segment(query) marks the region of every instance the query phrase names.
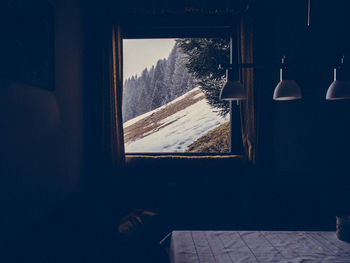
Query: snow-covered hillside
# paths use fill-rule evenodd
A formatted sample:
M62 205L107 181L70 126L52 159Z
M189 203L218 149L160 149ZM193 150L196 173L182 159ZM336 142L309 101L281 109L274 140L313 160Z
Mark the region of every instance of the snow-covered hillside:
M187 147L197 139L218 126L228 121L228 117L222 118L207 102L202 92L199 88L195 88L187 93L165 105L139 116L124 123L125 145L125 150L127 153L136 152L185 152Z

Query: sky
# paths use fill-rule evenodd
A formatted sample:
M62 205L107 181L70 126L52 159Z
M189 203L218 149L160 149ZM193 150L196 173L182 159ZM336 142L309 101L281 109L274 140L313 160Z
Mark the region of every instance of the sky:
M123 73L124 81L128 78L132 76L137 74L139 76L143 70L143 69L148 68L148 69L155 65L159 59L167 58L171 51L171 50L175 43L175 39L123 39Z

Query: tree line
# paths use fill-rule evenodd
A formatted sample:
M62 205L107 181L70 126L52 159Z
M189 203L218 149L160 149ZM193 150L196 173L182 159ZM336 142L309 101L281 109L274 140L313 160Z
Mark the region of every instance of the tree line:
M175 43L167 59L162 59L157 61L156 66L153 66L149 69L145 68L142 72L140 76L133 76L125 81L123 88L123 120L124 122L145 113L157 108L173 100L191 90L197 85L197 81L192 74L188 72L186 65L188 64L188 56L183 53L178 43Z
M208 102L212 107L217 108L220 115L226 115L229 111L229 104L225 101L219 99L220 90L225 83L225 70L218 68L219 64L229 63L230 46L228 38L183 38L177 40L168 58L162 60L158 60L157 64L150 69L145 68L140 76L133 76L125 81L123 96L123 119L126 121L147 112L157 108L171 101L189 91L198 85L204 93Z

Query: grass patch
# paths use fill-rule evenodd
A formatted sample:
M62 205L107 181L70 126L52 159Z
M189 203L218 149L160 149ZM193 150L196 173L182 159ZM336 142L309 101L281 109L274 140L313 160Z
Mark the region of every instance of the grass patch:
M193 90L186 96L180 100L174 103L170 103L164 107L164 106L150 115L144 118L129 126L124 128L124 139L125 143L143 138L151 133L155 132L164 127L171 124L173 122L164 124L163 125L162 120L202 100L205 99L204 94L199 90Z
M210 131L201 137L199 138L191 144L190 144L186 150L186 152L190 152L221 153L226 153L230 152L230 122L227 122Z

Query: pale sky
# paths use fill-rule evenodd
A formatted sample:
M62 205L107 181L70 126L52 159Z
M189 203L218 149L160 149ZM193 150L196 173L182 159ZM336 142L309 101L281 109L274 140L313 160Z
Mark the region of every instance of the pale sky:
M137 74L139 77L144 68L151 68L153 64L155 66L159 59L167 58L171 51L175 43L175 39L123 39L123 73L124 81L128 78Z

